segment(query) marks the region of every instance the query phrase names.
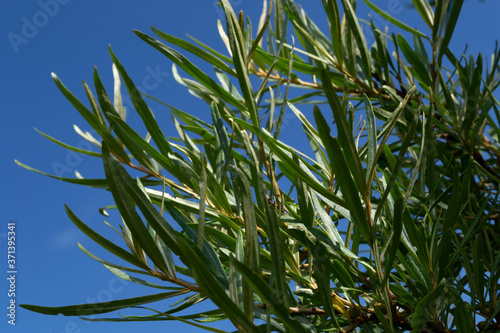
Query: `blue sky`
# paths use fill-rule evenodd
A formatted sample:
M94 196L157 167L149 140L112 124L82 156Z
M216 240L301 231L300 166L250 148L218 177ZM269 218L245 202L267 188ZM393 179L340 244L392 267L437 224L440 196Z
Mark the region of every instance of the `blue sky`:
M38 315L17 307L15 327L7 324L7 291L6 244L7 222L16 221L16 259L17 263L16 302L54 306L113 300L143 295L151 291L143 287L120 281L100 264L86 256L75 244L79 241L90 251L107 259L113 259L78 230L69 220L64 211L65 203L86 223L105 235L115 236L102 222L104 217L98 213L98 208L112 203L111 196L105 191L72 185L30 172L17 166L14 159L49 173L73 178L75 169L88 178L103 176L99 160L70 153L39 135L33 127L72 145L90 148L73 129L74 124L86 131L89 127L60 93L51 80L50 73L54 71L79 98L86 98L80 81L84 80L92 86L92 72L95 65L109 91L112 87L111 61L107 49L109 43L134 80L152 95L186 111L205 117L209 114L206 106L187 93L185 88L176 83L171 72L171 62L134 35L132 29L149 32L149 27L153 26L179 37L189 34L221 51L225 50L217 31L216 22L220 14L215 0L160 1L156 0L132 1L61 0L23 1L6 0L0 3L1 82L2 112L2 171L0 201L1 208L0 239L2 277L0 286L0 331L55 333L107 332L116 329L126 332L167 329L171 331L199 332L196 328L173 322L137 323L88 323L77 318ZM500 32L495 22L500 9L500 2L493 0L466 0L451 47L456 52L461 52L467 42L471 54L491 54ZM398 0L384 1L396 17L418 27L423 27L416 11L403 6ZM262 1L232 0L235 11L244 10L257 25ZM326 28L326 21L321 11L320 1L299 1L311 16L318 19L320 27ZM172 130L168 110L153 104L153 109L167 130ZM293 140L293 132L284 130L283 138ZM366 18L369 11L362 8L361 16ZM222 329L232 330L230 325L217 325ZM112 217L106 220L115 225L119 222ZM168 302L155 307L165 310ZM135 115L128 113L132 123Z

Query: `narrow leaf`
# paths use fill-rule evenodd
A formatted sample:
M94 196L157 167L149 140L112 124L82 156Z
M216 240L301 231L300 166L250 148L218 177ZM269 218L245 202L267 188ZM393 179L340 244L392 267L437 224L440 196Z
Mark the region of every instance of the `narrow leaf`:
M57 315L61 314L65 316L81 316L92 315L110 312L126 308L150 303L158 301L179 295L184 292L175 291L173 292L168 292L120 300L98 303L90 303L77 305L56 307L49 307L24 304L20 304L21 307L31 311L48 315Z

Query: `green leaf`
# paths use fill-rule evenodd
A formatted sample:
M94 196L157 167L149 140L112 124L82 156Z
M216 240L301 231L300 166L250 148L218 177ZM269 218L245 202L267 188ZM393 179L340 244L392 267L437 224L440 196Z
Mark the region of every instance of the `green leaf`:
M330 32L332 44L335 56L340 68L342 68L344 59L342 43L341 17L339 11L337 1L333 0L322 0L323 6L327 15L329 23Z
M120 278L127 281L133 282L137 284L149 287L161 289L172 290L187 292L189 291L184 288L178 287L171 287L163 286L140 279L133 276L115 267L104 264L105 268L106 268L114 274Z
M240 110L246 110L245 105L239 101L227 91L220 87L217 83L180 53L157 40L139 31L134 30L134 33L147 43L149 44L166 56L177 65L203 85L205 87L211 91L218 97L231 104Z
M243 276L245 280L249 283L265 304L265 305L270 307L276 316L283 321L289 332L309 332L298 321L290 318L290 312L287 306L283 302L283 298L281 298L269 287L268 283L261 278L262 277L254 272L245 265L232 257L231 260L233 264Z
M426 34L423 33L414 28L411 27L402 22L397 19L392 15L382 10L370 1L368 0L363 0L370 8L389 22L402 29L411 33L425 38Z
M234 70L230 67L221 59L215 55L200 48L191 43L179 38L173 36L153 27L152 28L153 32L161 38L168 42L178 46L191 53L197 56L216 67L233 76L236 77L237 75Z
M485 271L484 266L485 254L483 248L483 242L482 235L480 235L473 241L472 252L472 266L474 275L474 279L471 282L475 284L475 288L479 302L480 307L485 304L484 289L485 291Z
M394 326L390 324L383 312L377 307L374 307L374 310L378 320L380 321L383 332L394 332Z
M75 152L95 157L99 157L103 156L100 153L88 150L83 149L66 144L42 132L35 128L35 132L36 131L43 136L53 142L71 151L75 151Z
M290 59L283 57L277 57L259 48L257 48L255 52L256 56L267 64L270 65L274 64L275 69L281 72L288 74L289 66ZM292 68L294 71L306 74L316 75L320 74L321 70L317 67L306 63L295 58L293 59Z
M148 309L155 312L159 315L164 316L166 320L174 320L182 322L193 326L204 330L205 331L209 331L219 333L226 333L228 332L224 331L194 322L187 319L186 318L190 316L174 316L169 314L165 312L161 312L153 309ZM205 318L201 320L210 322L210 315L214 312L210 312L206 312L198 315L198 318ZM216 317L215 316L214 320L221 320L220 318Z
M227 33L232 53L233 62L235 67L239 84L246 103L246 107L249 111L251 120L254 125L259 126L260 122L257 108L251 83L249 77L245 43L243 39L243 32L241 29L235 14L228 0L219 0L225 12L227 27Z
M443 57L448 47L450 41L453 35L456 24L460 15L464 0L456 0L451 2L451 9L447 18L446 23L446 27L444 35L442 39L439 44L438 57L438 64L440 65ZM448 2L449 7L450 2Z
M391 234L392 236L389 240L389 249L384 261L384 279L381 284L381 285L385 286L390 276L390 273L394 266L393 264L398 250L402 232L403 228L403 213L404 211L403 200L400 196L395 202L394 207L394 211L393 224Z
M202 251L204 243L204 238L205 216L206 203L205 196L206 198L207 180L207 175L206 170L204 165L202 165L201 175L199 183L200 191L199 216L198 224L197 243L198 246Z
M440 254L439 271L438 278L444 278L447 274L447 267L453 264L449 257L452 250L449 241L455 225L460 217L463 205L464 191L460 177L459 177L457 168L453 168L453 183L450 189L451 191L451 197L448 203L448 208L442 222L443 224L442 229L443 236L440 241L438 248L438 253ZM469 163L469 171L470 173L472 163Z
M457 333L467 333L471 332L473 325L471 318L470 310L467 306L465 301L463 301L461 295L455 291L454 303L456 305L454 317L455 321L456 321Z
M88 123L94 128L99 136L109 145L111 150L119 156L126 162L130 161L126 153L123 148L117 140L112 136L110 132L97 116L91 112L68 90L56 75L52 72L52 77L55 83L59 89L63 94L71 103Z
M178 312L188 308L203 301L207 299L207 297L198 293L196 294L188 297L174 304L171 305L176 307L165 312L162 313L164 314L170 314ZM217 309L219 310L211 310L214 312L221 312L221 310ZM196 317L193 315L191 315L191 317Z
M330 136L330 129L319 109L315 108L314 111L314 116L318 127L318 131L324 145L328 154L336 182L338 183L354 222L363 232L365 238L369 243L371 239L371 233L365 213L365 210L361 203L360 196L361 191L356 185L351 174L353 166L349 166L347 159L344 155L345 151L343 152L337 139Z
M376 150L375 156L373 158L373 162L368 172L367 178L370 180L368 186L370 185L376 171L377 163L376 163L383 152L384 148L393 130L406 107L409 100L415 91L417 86L413 86L408 92L405 97L398 105L384 125L382 130L377 138L373 140L373 133L371 141L377 141L378 137L382 137L381 141ZM359 155L364 155L364 148L362 148ZM418 114L418 111L415 115L415 118ZM370 145L369 141L366 146ZM371 149L374 149L373 145ZM414 121L416 122L416 118Z
M273 3L274 7L273 16L274 25L275 25L274 29L274 33L278 36L282 36L285 34L283 33L287 31L287 20L285 12L283 8L283 5L284 1L274 1Z
M216 171L218 182L222 179L223 175L225 162L229 159L231 164L234 164L233 158L231 155L229 150L230 142L229 138L217 105L214 101L211 105L211 112L213 123L214 132L216 141L217 151L217 160Z
M317 131L315 127L311 124L307 118L296 106L289 102L288 101L288 106L301 122L308 132L312 134L313 138L319 143L320 143L320 139Z
M388 181L387 182L386 188L380 199L375 215L374 221L376 222L381 214L387 199L391 192L391 190L395 183L398 178L399 182L404 184L407 186L409 185L410 181L405 173L401 172L401 168L403 160L408 148L412 142L415 131L417 127L418 119L416 114L401 145L397 159L390 150L389 145L385 145L381 148L392 169L392 172Z
M116 66L119 73L123 80L136 111L140 116L149 133L158 147L161 153L167 156L172 150L169 144L154 117L153 114L145 102L140 93L112 50L109 47L109 51L113 62Z
M366 176L367 185L366 183L367 190L371 188L371 183L373 179L373 176L377 162L376 158L377 152L377 136L376 123L375 116L373 112L373 106L368 98L365 93L363 96L366 110L367 124L367 139L368 151L367 168L368 172Z
M90 303L77 305L56 307L50 307L24 304L20 304L21 307L27 310L48 315L57 315L61 314L65 316L82 316L100 314L114 311L126 308L150 303L181 295L186 291L174 291L172 292L168 292L120 300L98 303Z
M114 81L114 99L113 104L116 111L123 120L126 120L126 111L123 105L123 103L121 91L121 83L120 76L117 69L115 64L113 64L112 69Z
M309 194L309 190L307 186L303 181L298 178L297 177L294 181L297 191L297 196L299 204L300 210L300 220L307 226L311 227L315 225L315 213ZM294 159L298 164L299 162L296 154L293 154Z
M342 263L337 259L336 259L331 262L331 264L333 268L332 274L340 281L340 285L341 287L354 289L356 288L353 278L346 267L346 265Z
M191 321L190 320L211 322L225 319L219 310L212 310L199 313L193 315L177 316L170 315L169 312L161 312L150 308L139 306L139 308L150 310L157 313L153 315L141 316L124 316L120 318L80 318L86 321L99 322L121 322L166 321L176 320L202 329L208 331L219 333L228 333L225 331L221 330Z
M263 38L271 19L272 7L270 6L266 15L267 5L267 0L265 0L263 4L263 8L259 22L257 30L258 34L252 44L248 53L248 61L255 61L254 56L255 49L260 46L261 46ZM247 27L247 31L251 33L251 27ZM249 33L247 37L251 39L251 34ZM259 68L261 66L258 64Z
M166 193L149 188L145 188L148 195L155 203L160 204L164 197L164 204L169 206L176 207L180 210L195 214L199 213L199 204L195 202L179 197L174 197ZM205 211L207 218L218 219L220 218L220 214L217 210L207 207ZM144 182L144 180L141 181Z
M41 171L28 166L22 163L17 160L13 161L20 166L26 169L43 175L55 179L74 184L90 186L92 187L103 188L108 186L108 181L105 179L94 179L72 178L62 177L51 175ZM145 185L161 185L162 183L161 181L153 180L145 180Z
M371 87L373 86L371 64L371 59L369 55L368 49L364 35L362 30L358 22L355 11L352 5L350 0L341 0L344 8L344 13L350 28L356 41L357 45L361 58L361 65L364 75L365 82Z
M239 92L237 87L225 73L219 69L215 67L214 69L216 76L218 79L223 88L227 91L237 99L242 102L244 102L244 99Z
M349 166L353 179L361 193L366 193L366 180L365 175L358 152L355 145L353 135L349 129L347 121L347 115L342 111L344 110L341 105L340 100L328 76L326 71L323 71L321 77L325 93L332 112L334 117L338 133L338 139L342 148L346 160ZM316 114L320 114L319 109L314 112L316 120ZM332 157L330 155L330 161L332 161ZM324 123L326 126L326 120Z
M100 110L96 100L93 94L88 85L84 80L83 82L83 86L90 103L91 103L91 107L95 115L102 124L105 125L104 115L103 115L101 110Z
M426 152L424 146L427 139L425 123L425 114L423 117L422 124L423 126L421 134L421 140L420 147L422 147L416 162L413 169L409 184L408 185L403 203L403 207L406 208L411 196L413 188L420 170L421 170L420 166L423 160L426 156ZM420 181L424 183L425 175L425 171L420 174ZM425 193L423 190L421 194Z
M210 53L214 55L222 60L232 64L232 59L224 54L219 52L211 47L205 44L193 37L188 34L186 34L187 37L202 47Z
M290 56L288 71L288 77L286 83L286 87L280 112L275 128L274 139L278 139L282 126L287 103L288 103L288 98L290 85L293 74L292 72L293 62L294 46L292 45Z
M241 274L237 272L233 264L229 261L229 277L228 290L232 300L240 307L243 311L245 307L245 303L243 300L243 288L244 290L243 282ZM243 236L241 230L237 234L235 250L234 249L234 254L239 260L243 260L244 247L243 244ZM251 320L253 319L249 318Z
M120 213L134 240L144 251L152 261L163 273L168 274L168 270L165 261L154 240L136 210L135 205L126 188L118 175L123 168L121 164L109 151L106 145L103 145L103 161L106 177L109 183L109 187Z
M340 246L344 246L344 241L341 236L337 228L333 222L332 219L325 210L318 198L315 192L310 191L310 196L317 214L318 214L322 222L321 226L323 227L334 243L338 243Z
M118 118L124 122L125 122L125 117L117 112L103 85L96 69L94 71L94 80L97 93L100 104L106 118L117 135L118 139L124 144L138 162L151 170L155 170L151 163L148 157L142 148L124 131L122 127L113 126L114 124L112 117Z
M434 24L434 13L432 8L428 0L412 0L413 3L415 7L426 24L432 29Z
M428 315L426 309L438 298L443 296L443 292L447 284L445 279L443 278L435 287L432 291L420 300L415 308L414 314L412 318L412 329L418 332L423 328L427 321L430 321L431 319Z
M432 85L428 63L429 59L422 59L413 49L404 38L402 35L398 34L397 39L399 46L404 55L408 61L414 68L413 75L417 78L420 83L424 83L427 87L431 87Z
M204 265L208 267L214 277L216 277L222 286L227 286L227 274L222 265L219 257L215 251L210 243L205 239L201 238L203 245L202 249L197 248L203 253L199 253L200 259L204 261ZM194 247L198 245L197 243L198 237L197 233L187 225L190 223L189 219L185 216L175 207L167 206L167 210L174 220L180 225L183 230L188 236L192 242L182 242Z
M67 214L73 223L86 235L91 239L108 251L114 254L124 260L130 263L147 271L151 270L148 266L136 257L97 233L80 220L70 209L66 204L65 209Z
M259 245L256 216L254 205L252 192L250 186L250 180L239 168L234 168L233 172L235 176L232 181L236 182L241 202L241 206L243 211L243 216L245 223L246 247L244 261L246 265L256 272L260 272L261 270L259 258Z
M121 270L130 272L138 274L142 274L150 276L154 276L154 274L149 271L141 270L140 270L133 268L123 266L109 262L96 256L89 251L82 245L78 242L77 245L80 249L83 252L91 258L106 266L108 266L116 268Z

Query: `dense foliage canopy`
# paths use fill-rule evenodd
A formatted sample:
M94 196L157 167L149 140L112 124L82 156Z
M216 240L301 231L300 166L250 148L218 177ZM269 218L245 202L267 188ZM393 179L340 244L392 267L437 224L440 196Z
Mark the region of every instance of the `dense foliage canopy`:
M121 260L108 261L80 248L119 277L145 286L145 296L104 303L57 307L23 305L26 309L50 315L86 316L105 313L184 295L185 299L167 312L152 309L149 315L103 318L93 317L86 320L142 321L178 320L219 333L203 322L229 319L240 332L447 332L498 331L500 327L500 224L499 197L500 167L500 105L493 93L499 85L499 49L488 64L482 56L455 54L448 48L464 0L412 0L425 25L425 33L397 20L368 0L362 0L392 26L383 31L356 17L356 0L322 0L330 31L322 31L293 0L266 1L257 26L242 13L235 14L228 0L220 0L226 22L219 22L219 33L228 50L217 51L195 39L183 40L153 28L156 37L135 30L136 35L173 62L175 79L206 103L212 122L201 121L190 110L182 111L166 103L178 131L178 138L167 137L148 105L159 101L140 92L113 51L114 99L109 96L96 69L93 90L84 82L88 102L83 103L53 74L56 85L99 137L80 133L102 151L97 153L70 146L43 134L65 148L102 159L105 179L60 178L68 182L106 189L112 193L117 210L110 210L110 214L120 214L124 224L116 227L123 239L123 245L102 237L66 206L68 217L82 232ZM138 133L126 120L120 86L124 84L133 105L148 133ZM301 142L284 142L279 138L291 116L300 121L309 149ZM211 300L218 309L182 316L176 313L205 300ZM196 58L213 66L213 72L204 72L191 61ZM368 28L374 36L370 43L364 35Z

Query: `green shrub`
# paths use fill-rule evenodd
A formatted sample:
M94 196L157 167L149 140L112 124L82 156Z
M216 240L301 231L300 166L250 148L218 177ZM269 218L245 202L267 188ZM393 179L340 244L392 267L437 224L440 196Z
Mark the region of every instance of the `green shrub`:
M79 229L105 249L130 264L126 267L102 260L83 250L119 277L158 290L145 296L104 303L57 307L22 305L26 309L50 315L86 316L110 312L183 295L187 297L169 312L153 311L147 316L88 319L121 321L178 320L206 329L201 320L230 320L240 332L404 332L446 332L499 331L500 238L498 196L500 148L499 103L493 94L499 83L498 48L487 66L481 56L454 55L448 47L464 0L441 0L432 5L426 0L412 1L430 31L429 36L386 14L368 0L363 1L403 33L396 36L369 24L375 40L369 46L355 12L355 0L322 0L330 30L323 33L292 0L276 0L264 8L257 29L242 13L235 15L228 0L220 0L227 24L220 32L228 52L219 52L193 39L188 42L153 28L156 38L135 30L136 35L160 52L191 78L175 77L207 105L212 121L208 122L168 105L180 137L167 138L148 106L150 97L141 94L110 48L115 74L115 98L111 100L96 70L93 91L84 83L88 107L80 101L53 75L57 87L99 136L100 154L65 145L67 149L102 158L106 179L62 179L111 191L123 224L120 228L126 248L99 235L66 207L69 218ZM137 133L126 120L119 88L123 83L148 133ZM305 152L304 143L285 144L280 138L291 115L302 124L303 134L311 148ZM209 298L218 310L176 317L177 312ZM214 72L206 74L183 55L189 53L213 66ZM181 53L166 44L173 44Z

